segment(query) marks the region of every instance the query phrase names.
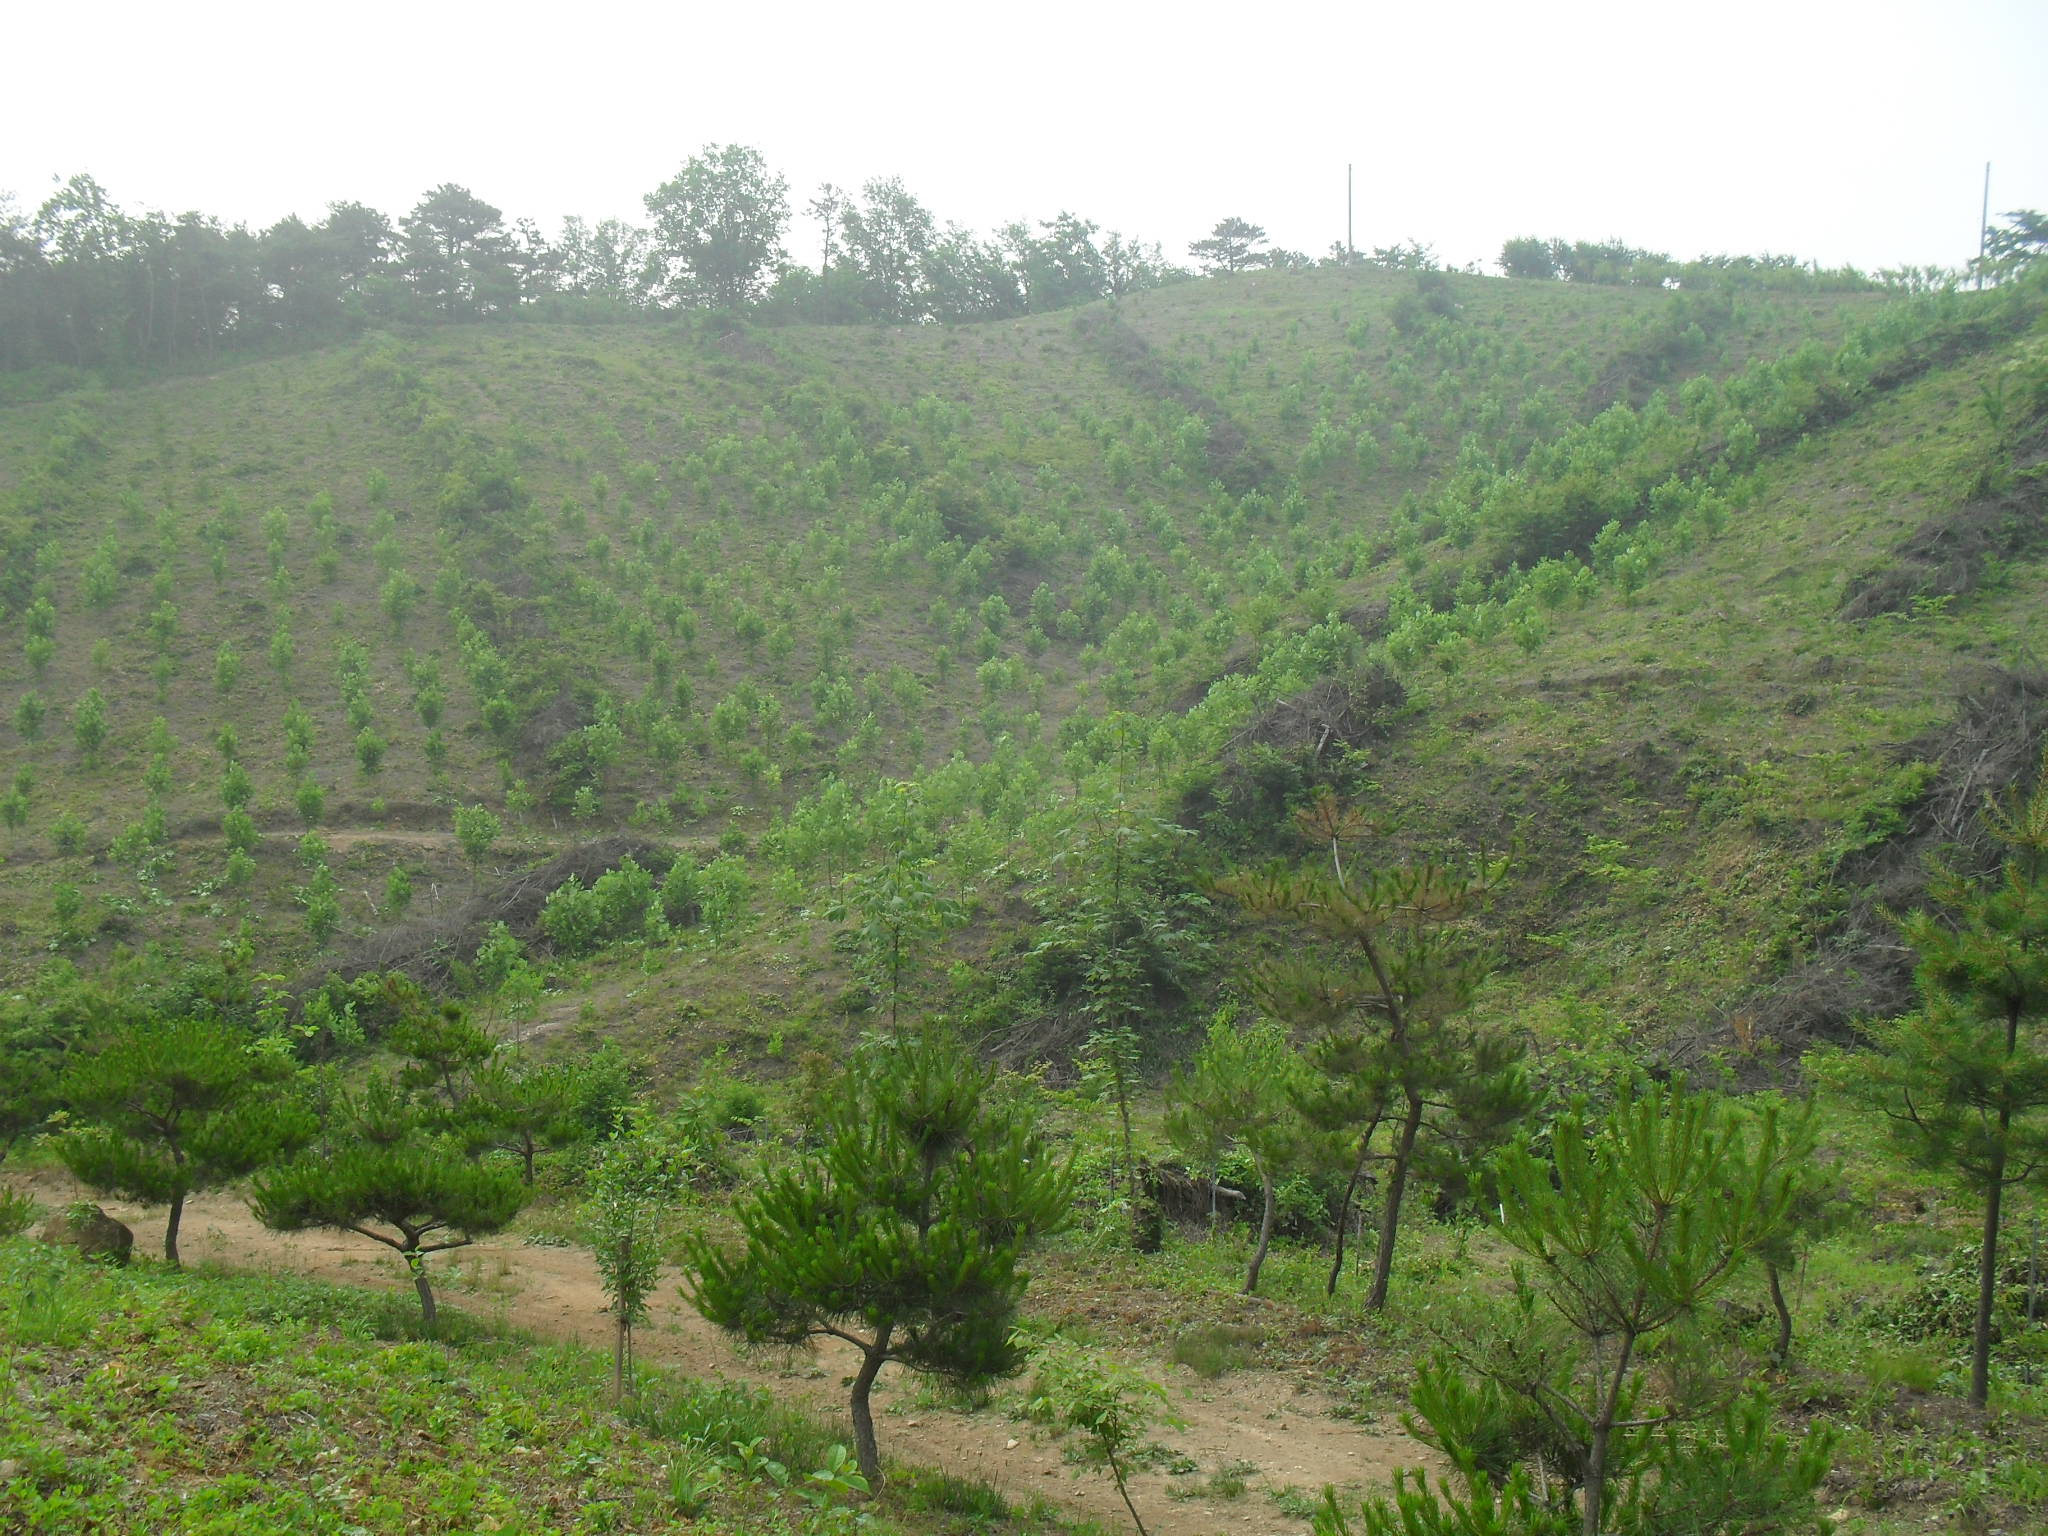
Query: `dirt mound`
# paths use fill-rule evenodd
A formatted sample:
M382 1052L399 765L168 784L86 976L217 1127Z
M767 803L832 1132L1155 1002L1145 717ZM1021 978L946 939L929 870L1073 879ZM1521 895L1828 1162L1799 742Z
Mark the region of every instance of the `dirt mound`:
M1196 832L1226 856L1239 859L1263 857L1287 851L1291 834L1291 809L1324 789L1344 799L1359 790L1366 750L1390 739L1407 696L1404 686L1381 664L1323 680L1265 707L1232 737L1212 764L1189 778L1175 813L1178 824Z
M1317 759L1343 748L1362 749L1385 740L1390 733L1389 716L1406 703L1406 687L1384 666L1375 665L1345 677L1325 679L1260 711L1230 742L1226 754L1234 761L1242 761L1254 747Z

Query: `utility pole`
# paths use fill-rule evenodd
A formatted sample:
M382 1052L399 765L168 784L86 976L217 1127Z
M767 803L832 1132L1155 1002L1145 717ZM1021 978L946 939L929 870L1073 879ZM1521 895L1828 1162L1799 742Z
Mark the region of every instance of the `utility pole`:
M1347 162L1347 221L1346 254L1347 264L1355 262L1355 246L1353 240L1353 165Z
M1980 215L1980 236L1976 288L1981 290L1984 279L1984 268L1988 244L1988 209L1991 163L1987 162L1985 168L1982 205Z

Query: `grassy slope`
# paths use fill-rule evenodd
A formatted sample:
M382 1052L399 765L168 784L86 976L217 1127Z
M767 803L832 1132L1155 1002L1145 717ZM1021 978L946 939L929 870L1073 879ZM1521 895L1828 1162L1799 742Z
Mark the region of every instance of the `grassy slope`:
M830 1464L833 1432L742 1388L723 1389L651 1375L642 1399L622 1411L609 1404L608 1361L580 1346L544 1345L455 1315L444 1341L418 1339L416 1315L397 1298L280 1277L168 1272L156 1266L106 1272L19 1239L0 1243L9 1299L4 1315L6 1390L0 1394L0 1523L15 1532L350 1533L471 1530L516 1536L675 1529L820 1533L853 1528L845 1495L804 1498L807 1474ZM929 1533L1018 1529L990 1489L909 1470L862 1517L870 1529ZM745 1442L793 1474L789 1488L734 1453ZM1055 1517L1035 1510L1028 1529L1044 1530Z
M309 711L346 934L375 926L392 863L413 869L418 911L449 907L471 888L446 829L454 803L505 804L515 777L541 800L512 824L499 866L627 820L705 851L728 825L756 833L828 774L902 773L1009 735L1048 787L1067 716L1183 704L1292 626L1384 595L1404 573L1387 536L1399 502L1425 508L1467 433L1509 455L1608 401L1839 336L1872 297L1749 293L1711 314L1664 295L1453 278L1458 325L1406 335L1389 318L1409 278L1324 272L1171 288L1102 312L974 328L698 336L680 329L444 330L0 415L0 478L25 481L51 432L82 416L100 446L47 512L43 575L56 603L58 652L40 682L29 675L18 611L0 655L0 700L35 689L51 706L38 744L0 723L0 766L33 772L30 818L0 871L5 967L19 979L42 962L57 884L77 884L100 941L170 936L201 944L245 916L269 970L308 951L291 895L302 880L281 716L292 698ZM1889 784L1885 754L1950 711L1956 659L2017 655L2039 566L1926 621L1838 621L1840 589L1920 519L1960 498L1989 442L1971 401L2001 352L1937 368L1763 463L1755 505L1625 604L1610 586L1559 614L1533 657L1500 640L1472 648L1456 677L1409 676L1415 706L1376 767L1401 844L1521 837L1527 874L1502 916L1512 964L1499 1004L1520 1013L1701 1031L1746 984L1808 943L1828 899L1831 839ZM665 968L598 966L597 1016L735 1018L758 1043L815 1025L843 979L797 904L768 903L765 926ZM627 726L593 826L578 826L547 754L605 694ZM141 886L101 852L142 810L151 720L161 713L174 741L163 808L177 858ZM248 893L222 887L216 732L233 723L265 836ZM1175 444L1191 408L1243 437L1275 500L1299 470L1297 505L1248 510L1209 487L1231 465ZM442 600L452 595L495 639L525 723L494 741ZM449 516L437 510L450 470L489 459L519 471L532 501L524 514ZM1107 546L1137 570L1094 621L1026 643L1033 591L1078 605ZM365 646L374 728L391 746L376 777L359 770L333 662L345 639ZM432 769L403 660L413 650L439 661L446 768ZM99 767L81 764L66 710L91 685L108 696L113 733ZM1709 340L1653 382L1655 337L1697 310ZM106 538L121 574L103 608L86 601L87 564ZM424 589L401 627L378 610L388 567ZM67 808L90 825L86 856L56 857L48 827ZM737 740L713 730L712 705L736 695L754 706ZM281 618L297 650L284 677L267 660ZM243 657L232 689L214 687L221 642ZM1013 617L987 638L977 613L995 592ZM666 711L680 753L664 761L648 726ZM1016 665L991 683L974 675L985 651ZM329 535L306 509L324 492L335 506ZM167 639L149 632L160 602L178 609ZM206 524L230 530L212 574ZM656 687L664 655L689 697Z
M709 749L703 714L739 681L753 679L782 700L784 723L812 716L808 684L827 615L851 607L850 681L895 684L864 696L881 736L849 764L900 772L961 745L983 752L972 654L931 623L934 598L967 608L999 589L1019 616L1040 580L1066 595L1106 539L1161 568L1156 610L1248 600L1240 571L1261 548L1297 562L1336 535L1370 529L1451 457L1467 395L1544 384L1567 406L1594 393L1644 296L1464 282L1473 326L1518 349L1413 386L1413 401L1370 400L1406 345L1384 317L1398 279L1317 274L1170 290L1126 306L1132 330L1145 334L1287 474L1318 412L1281 420L1279 396L1305 382L1336 419L1413 422L1429 463L1307 481L1309 511L1295 529L1197 527L1207 474L1143 463L1110 479L1104 444L1182 415L1105 361L1068 316L956 331L785 331L730 349L665 330L456 332L245 367L112 396L16 408L0 419L0 483L23 479L49 432L82 413L103 449L47 518L42 570L59 612L57 656L40 682L28 676L18 612L0 660L0 690L11 704L33 686L52 706L44 740L32 747L5 730L7 767L29 763L41 781L28 834L10 838L17 859L48 854L47 823L64 806L84 815L101 846L140 809L149 720L163 714L175 740L167 820L197 840L174 885L217 875L220 853L204 846L220 764L210 744L221 722L235 723L265 830L294 829L279 720L296 697L315 721L314 777L328 788L330 823L366 820L379 797L391 822L446 825L434 800L500 797L501 773L432 592L397 634L377 611L379 510L366 502L372 472L389 476L389 563L428 586L444 567L487 578L515 602L535 597L563 569L622 594L629 620L637 581L684 599L698 622L695 642L661 637L695 693L688 734ZM793 502L849 424L882 475L950 475L968 494L962 536L1003 528L1020 554L964 591L918 553L878 549L887 536L848 488ZM614 624L556 593L496 633L536 678L530 709L562 680L632 700L650 676ZM767 809L831 768L845 722L820 725L814 748L760 740L785 770L780 794L750 784L722 752L664 766L634 741L605 795L608 822L683 785L704 792L713 818L727 802ZM450 441L505 454L525 476L537 513L521 541L458 531L432 511ZM380 776L359 773L332 670L343 636L367 645L375 727L392 745ZM1107 667L1083 645L1054 637L1030 699L1012 698L1003 725L1035 706L1045 733ZM400 660L408 648L440 656L448 700L446 777L429 773ZM1729 364L1766 339L1781 346L1814 324L1813 301L1763 300L1712 363ZM91 685L108 696L113 732L101 766L80 771L65 711ZM81 594L88 556L109 535L122 576L102 609ZM749 649L733 633L748 608L787 628L787 654ZM322 573L307 504L324 492L334 499L333 569ZM641 521L673 558L655 575L623 569ZM512 769L542 788L551 717L513 755ZM159 691L149 617L166 600L179 610L162 650L176 670ZM298 657L282 680L266 662L274 629L287 612ZM241 678L225 697L213 688L216 649L225 641L242 654ZM211 576L203 526L214 512L229 531L220 581ZM652 466L663 485L623 514L633 465ZM254 911L274 914L285 883L268 857ZM1014 510L984 504L990 472L1015 479ZM261 521L274 508L287 518L274 562ZM38 871L40 885L95 875L76 865ZM950 641L955 667L935 676L934 654ZM1580 387L1556 364L1567 336ZM602 513L591 480L602 473L614 487Z
M1498 1006L1524 1018L1598 1015L1645 1024L1702 1026L1753 979L1785 964L1813 938L1841 893L1832 884L1839 855L1853 848L1855 818L1882 804L1911 743L1950 717L1974 667L2024 662L2039 637L2048 573L2039 563L2016 563L1996 586L1927 617L1837 618L1845 586L1908 532L1962 504L1992 438L1972 403L1997 356L1928 375L1764 465L1758 502L1729 533L1668 570L1634 606L1609 590L1569 617L1534 659L1497 644L1437 688L1425 725L1389 750L1383 777L1422 844L1475 827L1519 834L1541 880L1522 889L1503 923L1524 969L1502 988ZM1711 1044L1740 1049L1725 1027Z

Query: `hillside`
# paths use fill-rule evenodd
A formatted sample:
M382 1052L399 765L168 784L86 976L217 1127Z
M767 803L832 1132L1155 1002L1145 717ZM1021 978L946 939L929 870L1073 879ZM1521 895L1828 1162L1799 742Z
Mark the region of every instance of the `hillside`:
M1880 309L1878 296L1747 290L1730 297L1439 277L1424 307L1410 275L1320 272L1171 287L1111 308L984 327L752 331L444 328L137 390L10 409L0 424L15 521L6 615L7 772L31 774L5 871L13 975L25 979L51 944L92 957L111 940L198 939L243 916L271 971L313 951L294 907L296 835L317 821L336 872L335 944L381 925L391 866L409 867L417 917L468 893L450 830L454 805L486 803L512 830L477 878L617 827L708 854L761 839L835 777L850 791L960 761L1002 764L1001 782L959 787L1010 838L1074 770L1088 722L1129 711L1122 739L1155 752L1147 780L1196 768L1227 721L1191 731L1180 711L1334 613L1383 642L1389 597L1451 611L1533 547L1493 548L1442 510L1603 411L1795 352L1830 347ZM1561 724L1637 695L1664 735L1621 727L1611 755L1654 749L1695 790L1745 772L1760 743L1803 758L1912 737L1951 707L1887 689L1969 646L1999 650L1976 622L1840 624L1833 590L1879 561L1922 511L1963 499L1990 434L1967 403L2005 358L1995 336L1905 389L1867 388L1848 421L1739 479L1740 530L1699 541L1642 591L1573 590L1529 655L1502 634L1475 644L1453 687L1524 704L1447 713L1437 666L1396 661L1411 698L1380 777L1394 797L1461 807L1429 834L1473 837L1471 788L1501 827L1580 770L1542 752L1529 689ZM1835 783L1806 786L1760 842L1771 865L1795 863L1881 776L1844 758ZM1887 658L1824 692L1857 699L1855 727L1825 706L1788 719L1780 695L1814 692L1787 669L1799 647ZM1748 667L1706 730L1655 707L1698 666ZM224 725L258 840L232 879L221 831ZM1784 582L1763 640L1749 539L1767 529ZM72 729L80 698L104 698L107 739L87 762ZM1444 754L1454 734L1469 766L1447 801ZM1572 823L1567 853L1627 828ZM1587 555L1602 518L1555 540ZM40 700L40 739L25 738L22 700ZM2025 612L2025 582L1983 600ZM1494 781L1536 778L1506 801ZM1877 461L1910 459L1911 484Z
M1985 798L2031 782L2048 744L2047 296L2038 280L1913 295L1834 286L1797 269L1672 289L1327 267L1173 284L1110 303L974 326L765 327L697 313L665 325L451 324L0 411L0 1123L45 1196L120 1107L91 1080L122 1049L147 1055L167 1019L275 1092L277 1148L325 1136L312 1171L385 1140L499 1193L469 1212L521 1324L577 1338L598 1304L586 1254L606 1159L647 1156L666 1214L647 1246L687 1274L850 1120L927 1016L947 1018L977 1051L946 1057L1030 1137L1007 1143L1057 1218L998 1364L1068 1343L1165 1379L1196 1424L1131 1442L1139 1504L1162 1532L1299 1528L1326 1480L1354 1504L1428 1453L1394 1425L1464 1412L1416 1372L1432 1353L1533 1317L1510 1217L1562 1189L1574 1131L1666 1083L1792 1090L1712 1099L1729 1128L1699 1145L1772 1147L1783 1202L1635 1382L1680 1418L1647 1489L1751 1459L1852 1532L2037 1518L2043 1406L2014 1235L2040 1206L2024 1182L2007 1195L2004 1279L1972 1277L1978 1207L1896 1155L1856 1096L1875 1059L1828 1053L1917 1001L1898 915L1926 905L1936 856L1967 881L1998 867ZM399 1325L374 1302L268 1280L93 1277L23 1243L0 1255L25 1280L8 1325L30 1383L7 1402L14 1498L78 1497L140 1529L188 1482L235 1518L300 1519L248 1479L382 1414L395 1428L349 1463L367 1527L658 1528L698 1495L674 1480L764 1433L799 1463L827 1456L826 1432L753 1403L703 1445L633 1415L708 1398L679 1382L607 1416L589 1363L464 1322L438 1344L366 1345ZM280 1444L196 1439L184 1374L216 1355L230 1396L298 1401L306 1370L417 1373L489 1411L443 1439L427 1493L392 1491L418 1449L406 1385L332 1405ZM1344 1073L1331 1020L1397 1020L1416 1000L1470 1080L1444 1083L1403 1209L1390 1082L1313 1125L1302 1072ZM212 1181L193 1253L355 1279L363 1232L239 1183L260 1158ZM1448 923L1445 950L1407 935L1408 995L1287 971L1341 947L1303 934L1352 898L1384 890L1388 925ZM955 1397L895 1369L883 1377L891 1456L1010 1442L1021 1397ZM908 1532L1038 1527L966 1484L915 1477L859 1513ZM729 1354L666 1281L655 1357L813 1401L810 1375ZM804 1512L724 1468L713 1528L852 1525L843 1488ZM136 1494L115 1487L141 1409L86 1362L112 1349L174 1406ZM1190 1103L1290 1083L1287 1140L1190 1124ZM485 1467L520 1378L546 1383L531 1478ZM2001 1319L1963 1403L1963 1348L1979 1283ZM337 1260L255 1230L252 1191L274 1227L341 1226ZM1481 1040L1518 1054L1490 1124ZM1120 1521L1104 1481L1064 1510ZM1537 1477L1570 1462L1525 1423ZM1492 1154L1518 1114L1530 1164ZM1568 1370L1608 1369L1600 1331ZM1741 1204L1717 1184L1702 1224Z

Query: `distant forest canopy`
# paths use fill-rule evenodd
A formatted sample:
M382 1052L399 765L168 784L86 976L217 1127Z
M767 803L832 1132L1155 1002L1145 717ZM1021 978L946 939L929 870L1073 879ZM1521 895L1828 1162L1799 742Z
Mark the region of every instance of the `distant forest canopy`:
M792 214L787 183L750 147L710 145L644 198L649 224L567 217L554 239L451 182L431 190L400 220L357 202L336 202L318 224L291 217L259 232L200 213L125 212L90 175L72 176L31 214L0 193L0 372L154 372L206 366L225 354L290 350L392 323L503 321L610 322L726 310L766 324L972 322L1061 309L1198 276L1150 246L1063 210L1052 220L1012 223L988 237L938 219L896 177L868 181L856 195L827 183L804 207L823 234L816 268L792 260L784 245ZM1516 238L1505 243L1498 265L1509 276L1670 287L1736 282L1856 288L1873 281L1853 269L1820 270L1788 257L1708 257L1687 263L1621 243ZM1320 260L1270 246L1259 225L1231 216L1188 246L1200 274L1337 264L1424 271L1441 266L1430 247L1412 242L1362 251L1336 245ZM1956 274L1880 273L1882 280L1926 283Z

